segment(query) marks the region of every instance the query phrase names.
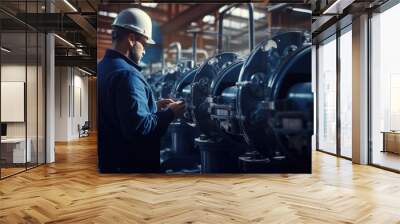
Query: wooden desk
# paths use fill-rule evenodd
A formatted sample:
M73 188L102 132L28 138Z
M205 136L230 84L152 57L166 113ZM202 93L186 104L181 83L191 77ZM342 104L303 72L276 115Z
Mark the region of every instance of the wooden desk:
M25 142L25 138L7 138L5 139L1 139L1 154L2 160L5 160L5 163L12 163L17 164L21 163L30 162L31 160L31 140L29 137ZM27 147L24 146L27 145ZM25 143L27 142L28 144ZM26 152L25 150L26 147Z
M383 133L383 151L381 152L390 152L398 154L400 154L400 131L388 131L384 132L380 132Z

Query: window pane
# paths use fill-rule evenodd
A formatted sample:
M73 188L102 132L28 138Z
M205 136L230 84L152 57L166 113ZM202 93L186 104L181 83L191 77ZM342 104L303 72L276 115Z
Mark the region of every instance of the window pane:
M340 139L341 145L341 155L347 157L352 158L352 34L351 30L341 35L340 40L340 70L341 68L340 77L340 107L341 135Z
M375 14L371 20L372 32L372 52L371 56L372 62L371 86L372 90L371 97L371 116L372 123L371 127L372 139L372 163L387 167L394 169L400 170L400 133L400 108L398 96L400 95L400 66L398 54L400 51L400 45L397 43L400 38L400 32L392 27L397 27L400 20L400 3L392 8L380 14ZM385 135L383 132L387 132Z
M333 153L336 153L336 83L336 41L335 39L327 43L320 45L318 49L318 121L318 146L320 150L322 150Z

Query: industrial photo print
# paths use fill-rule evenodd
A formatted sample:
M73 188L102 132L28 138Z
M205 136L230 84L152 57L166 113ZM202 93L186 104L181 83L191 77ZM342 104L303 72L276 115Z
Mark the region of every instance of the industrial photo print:
M172 4L168 3L100 3L97 21L97 46L98 146L98 171L102 173L157 173L180 174L249 173L311 173L311 141L313 133L313 112L314 102L311 81L311 10L309 4L294 4L288 3L271 4L265 3L209 3L191 7L193 3Z

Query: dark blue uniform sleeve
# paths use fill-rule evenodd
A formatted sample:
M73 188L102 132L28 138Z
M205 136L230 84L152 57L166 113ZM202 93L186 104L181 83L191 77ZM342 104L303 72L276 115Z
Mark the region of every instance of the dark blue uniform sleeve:
M169 124L174 118L174 112L170 109L154 113L150 112L149 104L144 83L136 74L129 74L119 81L118 89L116 91L116 104L120 127L125 138L127 139L131 139L133 135L154 138L159 138L165 133Z

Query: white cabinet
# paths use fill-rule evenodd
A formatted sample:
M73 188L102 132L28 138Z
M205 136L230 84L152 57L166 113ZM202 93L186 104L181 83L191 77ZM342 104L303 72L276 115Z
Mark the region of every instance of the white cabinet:
M32 141L28 138L25 142L25 138L8 138L6 139L2 139L1 141L2 153L2 158L6 160L6 163L20 163L31 162L32 153L31 152ZM27 144L26 151L25 149L25 145Z

